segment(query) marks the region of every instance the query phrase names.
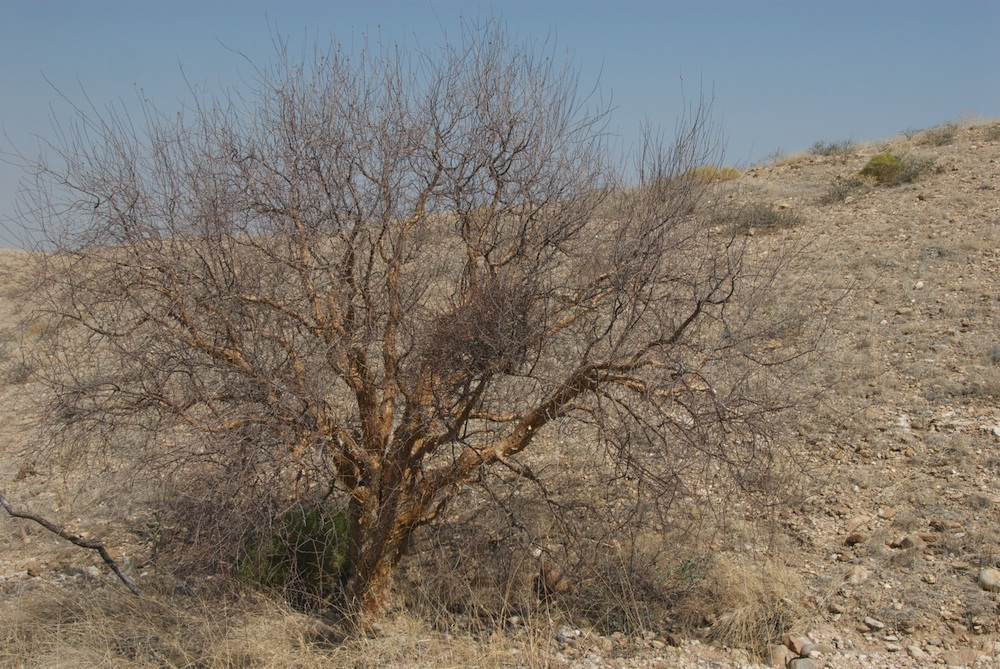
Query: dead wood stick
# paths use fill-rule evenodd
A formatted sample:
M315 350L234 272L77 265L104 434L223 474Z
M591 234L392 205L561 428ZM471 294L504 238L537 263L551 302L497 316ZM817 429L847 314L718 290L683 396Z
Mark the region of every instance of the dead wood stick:
M100 540L82 538L61 528L45 518L29 512L16 510L1 492L0 494L0 503L10 516L33 521L58 536L80 547L98 551L103 560L131 592L141 599L142 595L133 581L125 574Z

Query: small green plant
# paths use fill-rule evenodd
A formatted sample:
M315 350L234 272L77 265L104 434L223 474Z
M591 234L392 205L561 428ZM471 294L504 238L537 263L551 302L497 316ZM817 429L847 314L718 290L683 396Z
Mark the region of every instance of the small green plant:
M714 165L706 165L690 169L686 174L687 177L707 182L731 181L740 177L740 172L734 168L730 167L718 167Z
M874 155L861 170L860 175L865 177L869 177L880 183L887 183L894 179L904 167L901 158L890 152L884 152Z
M888 151L874 155L859 173L862 177L866 177L880 184L894 186L911 182L934 166L934 160L909 157L900 157Z
M243 557L238 566L238 575L245 581L262 588L280 591L294 604L304 605L330 599L336 595L350 573L348 533L348 518L343 512L320 506L295 508L275 521L272 526L250 537Z
M854 150L855 146L854 142L850 140L845 140L838 142L833 142L829 143L822 141L818 141L810 147L809 153L813 155L826 157L839 156L843 157L848 155Z

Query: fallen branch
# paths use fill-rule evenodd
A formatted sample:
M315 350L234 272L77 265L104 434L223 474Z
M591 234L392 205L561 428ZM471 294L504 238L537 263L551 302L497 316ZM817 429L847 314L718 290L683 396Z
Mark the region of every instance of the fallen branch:
M131 592L141 599L142 596L134 582L125 574L108 552L103 543L99 540L82 538L59 527L50 521L38 515L25 511L19 511L14 508L2 493L0 493L0 503L11 517L33 521L58 536L80 547L98 551L103 560Z

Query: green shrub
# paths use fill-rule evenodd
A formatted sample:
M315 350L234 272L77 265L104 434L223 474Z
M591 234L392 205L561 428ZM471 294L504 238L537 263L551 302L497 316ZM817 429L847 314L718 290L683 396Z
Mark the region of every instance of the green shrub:
M901 171L903 166L901 158L890 152L885 152L873 156L862 169L859 173L863 176L872 178L880 183L886 183L895 178L897 174Z
M934 160L908 157L900 157L890 152L883 152L872 157L859 173L862 177L872 178L876 183L893 186L911 182L934 166Z
M239 577L255 586L282 592L293 604L306 605L335 597L350 573L348 533L349 523L345 513L320 506L295 508L279 518L267 529L256 533L248 539L245 551L238 567Z

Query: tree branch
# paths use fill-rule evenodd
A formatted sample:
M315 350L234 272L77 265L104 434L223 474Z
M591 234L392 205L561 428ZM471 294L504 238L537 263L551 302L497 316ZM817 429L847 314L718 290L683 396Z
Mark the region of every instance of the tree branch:
M25 511L19 511L14 508L2 493L0 493L0 503L10 516L35 522L56 535L80 547L97 551L103 560L130 591L136 596L143 600L142 595L136 585L123 571L117 563L110 555L101 540L85 539L63 529L41 516Z

